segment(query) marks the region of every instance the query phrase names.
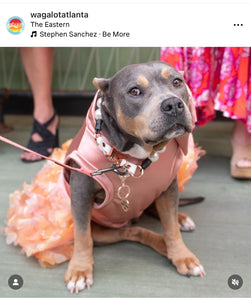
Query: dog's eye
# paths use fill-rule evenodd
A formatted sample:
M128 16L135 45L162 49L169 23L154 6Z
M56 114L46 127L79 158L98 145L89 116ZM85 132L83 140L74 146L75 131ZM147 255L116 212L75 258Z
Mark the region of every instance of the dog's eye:
M175 87L179 87L180 86L182 82L179 78L175 78L173 81L173 86Z
M141 95L141 92L139 88L133 87L135 88L133 88L129 90L129 94L131 94L133 96L137 96Z

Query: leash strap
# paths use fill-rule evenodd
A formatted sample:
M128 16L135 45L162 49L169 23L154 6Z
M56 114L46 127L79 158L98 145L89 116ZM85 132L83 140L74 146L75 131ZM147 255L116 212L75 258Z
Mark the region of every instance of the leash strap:
M76 171L82 173L84 173L82 169L80 168L75 168L60 162L49 157L47 157L29 149L23 146L8 139L0 135L0 141L4 142L10 145L25 151L36 155L42 158L50 161L62 167L66 168L70 170Z
M50 161L62 167L72 171L76 171L83 174L86 174L82 168L75 168L60 162L49 157L47 157L19 144L8 139L0 135L0 141L4 142L10 145L20 149L38 156L42 158ZM128 172L119 171L123 167L121 166L117 166L113 165L112 167L107 169L95 170L88 175L93 176L101 175L104 173L111 171L119 175L124 175Z

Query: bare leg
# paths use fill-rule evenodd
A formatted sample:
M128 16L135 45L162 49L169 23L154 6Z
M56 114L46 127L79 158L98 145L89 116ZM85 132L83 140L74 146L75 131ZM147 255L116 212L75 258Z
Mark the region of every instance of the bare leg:
M20 51L25 71L29 80L33 94L34 100L34 110L33 114L35 119L40 123L44 123L49 120L52 116L54 112L51 93L51 87L53 67L53 48L49 48L43 47L39 48L35 47L31 47L29 48L20 48ZM54 134L56 134L56 130L58 122L58 117L56 116L52 123L46 128ZM29 153L23 152L22 158L29 160L35 160L39 159L39 158ZM35 141L40 141L42 140L39 134L33 134L31 138Z

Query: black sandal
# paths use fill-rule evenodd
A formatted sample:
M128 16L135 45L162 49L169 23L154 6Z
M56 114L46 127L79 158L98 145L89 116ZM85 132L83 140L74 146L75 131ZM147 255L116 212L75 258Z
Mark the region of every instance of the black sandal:
M32 131L31 136L28 143L27 148L39 153L45 156L48 156L52 153L48 151L48 149L52 149L56 147L58 147L59 143L58 138L58 128L55 135L50 132L47 128L55 118L57 114L56 115L56 111L54 111L53 116L46 122L42 124L40 123L35 119L34 119L33 123L33 127ZM39 134L42 139L42 141L40 141L36 142L32 140L32 135L35 133ZM26 163L39 161L43 158L36 160L31 160L23 158L21 158L23 162L27 162Z

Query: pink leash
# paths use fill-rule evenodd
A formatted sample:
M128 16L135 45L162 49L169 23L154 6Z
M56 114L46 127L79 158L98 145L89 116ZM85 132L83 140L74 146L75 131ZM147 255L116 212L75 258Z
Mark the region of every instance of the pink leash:
M80 168L75 168L68 165L62 163L58 161L40 154L25 147L6 138L0 135L0 141L2 141L8 144L25 151L36 155L40 157L48 160L53 162L54 163L70 170L76 171L82 173L84 173L82 169Z

